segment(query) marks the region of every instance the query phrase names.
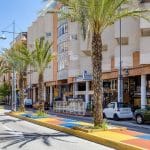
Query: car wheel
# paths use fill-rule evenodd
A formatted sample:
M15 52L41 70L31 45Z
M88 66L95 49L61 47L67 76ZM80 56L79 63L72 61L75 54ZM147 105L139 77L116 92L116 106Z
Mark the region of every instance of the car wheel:
M116 114L115 113L113 119L116 121L120 120L119 119L118 115Z
M141 115L137 115L136 118L137 125L138 124L142 124L144 121L142 116Z
M104 112L103 114L103 118L106 119L108 118L106 116Z

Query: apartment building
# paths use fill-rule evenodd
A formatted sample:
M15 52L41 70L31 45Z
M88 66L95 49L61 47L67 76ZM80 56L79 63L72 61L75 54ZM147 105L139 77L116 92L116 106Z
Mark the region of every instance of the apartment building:
M44 76L45 88L45 99L51 102L58 99L65 101L71 98L75 99L80 97L85 103L87 108L88 104L92 102L92 97L93 93L92 86L92 71L91 52L90 37L83 40L81 31L80 26L77 22L72 22L69 20L62 20L54 13L47 13L42 16L39 16L35 22L28 28L28 40L27 44L31 51L34 47L34 43L35 39L39 38L44 36L49 42L53 41L53 52L55 52L57 56L57 60L55 59L50 63L48 68L46 68ZM103 47L103 57L102 66L103 76L102 74L103 82L103 88L104 96L103 94L104 104L117 99L118 79L119 59L120 44L121 44L122 60L123 88L124 98L124 102L127 102L131 104L135 107L144 107L145 104L150 103L150 61L149 57L150 53L149 47L150 37L150 23L142 18L135 18L129 17L127 18L121 19L121 43L120 40L120 21L115 22L115 24L109 27L104 31L102 35ZM37 75L33 68L30 68L28 74L28 86L31 92L31 98L36 101L38 92L37 79ZM140 3L134 4L140 6L138 7L150 8L150 0L145 0ZM53 8L58 8L58 5L53 3ZM66 9L64 6L60 9Z
M123 94L124 100L125 102L129 102L132 106L137 107L144 107L147 103L150 104L150 68L150 63L149 59L150 51L149 47L150 37L150 23L147 21L141 18L137 19L130 17L126 18L121 20L121 45L122 51L121 49L122 54L121 59L122 57L122 63L123 85ZM110 47L114 47L112 52L108 45L111 42L106 41L107 47L108 47L107 51L103 52L103 69L104 91L105 101L117 100L117 91L118 87L117 86L119 62L120 36L120 21L117 21L112 28L113 36L111 41L115 40L115 46L113 43ZM148 8L149 10L150 6L150 1L146 0L148 1L142 1L142 3L138 3L139 7ZM109 64L108 62L109 59Z
M35 40L44 37L47 42L51 43L53 42L52 53L58 54L57 53L57 16L54 12L54 14L50 13L45 13L47 14L41 14L32 24L28 29L28 35L27 46L29 50L33 50L35 47ZM51 62L50 62L46 69L45 68L44 77L45 97L45 101L51 101L52 103L53 94L57 96L57 92L58 91L54 90L57 83L57 59L55 59ZM33 99L33 102L36 102L38 99L38 75L34 68L33 69L30 65L28 68L27 79L28 94L28 98L29 97ZM57 7L55 2L50 3L52 4L45 6L49 9L53 9L51 8Z

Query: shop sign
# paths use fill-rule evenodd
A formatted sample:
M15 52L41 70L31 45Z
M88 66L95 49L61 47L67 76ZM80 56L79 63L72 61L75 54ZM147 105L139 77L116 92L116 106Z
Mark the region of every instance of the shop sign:
M76 78L76 82L89 81L93 80L93 76L85 70L82 75L77 76Z

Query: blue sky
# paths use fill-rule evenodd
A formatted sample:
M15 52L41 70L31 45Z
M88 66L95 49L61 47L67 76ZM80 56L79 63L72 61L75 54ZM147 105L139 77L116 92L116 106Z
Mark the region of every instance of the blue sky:
M11 25L13 21L14 20L15 20L16 26L16 32L20 32L27 31L27 28L31 25L32 21L34 21L38 15L39 10L40 11L44 4L42 1L43 0L0 0L0 36L2 30L12 31L13 30L13 26ZM0 40L0 49L3 48L8 48L9 46L9 44L12 40L12 34L4 34L7 36L7 40Z

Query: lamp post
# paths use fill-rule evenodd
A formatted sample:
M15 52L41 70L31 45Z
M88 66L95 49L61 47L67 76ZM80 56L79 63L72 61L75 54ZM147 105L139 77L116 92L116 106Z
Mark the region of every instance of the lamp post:
M119 25L120 33L119 42L120 46L119 51L119 63L118 78L118 102L123 102L123 83L122 68L122 42L121 35L122 37L121 31L122 33L122 27L121 29L122 25L121 27L122 23L121 18L119 20Z
M16 101L17 103L16 97L17 99L16 94L16 77L15 66L13 66L12 75L12 110L15 111L16 111ZM13 35L12 49L14 47L15 37L15 33L16 35L15 30L15 21L13 21L12 26L13 24L13 28L12 32L8 31L2 31L2 33L9 33ZM4 35L0 37L0 39L1 39L5 40L6 38Z

